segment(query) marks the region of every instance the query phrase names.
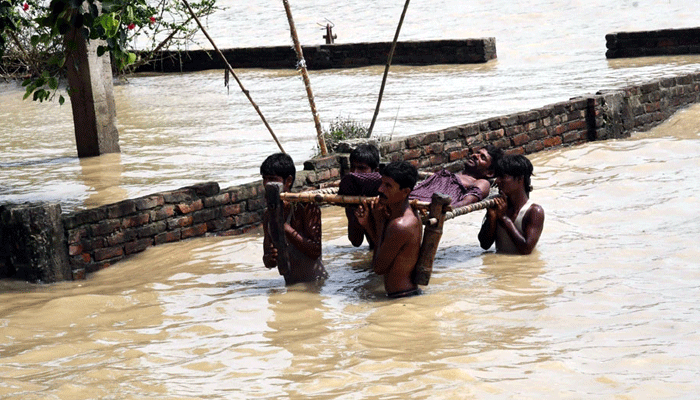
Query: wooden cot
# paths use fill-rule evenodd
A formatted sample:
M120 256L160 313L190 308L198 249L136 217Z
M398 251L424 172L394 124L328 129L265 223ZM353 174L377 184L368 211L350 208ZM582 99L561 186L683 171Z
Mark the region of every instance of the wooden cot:
M475 203L453 209L450 205L451 201L450 197L440 193L434 193L430 202L411 200L410 204L417 212L424 226L424 230L419 257L415 270L413 280L417 285L428 285L432 271L434 259L442 236L444 221L475 211L491 207L496 203L493 196ZM307 202L343 206L360 204L364 201L373 200L377 197L337 195L338 187L332 187L297 193L281 193L282 185L273 181L265 186L267 206L270 212L269 230L271 238L278 251L278 267L281 274L287 273L291 267L287 253L287 243L283 228L284 219L282 202Z

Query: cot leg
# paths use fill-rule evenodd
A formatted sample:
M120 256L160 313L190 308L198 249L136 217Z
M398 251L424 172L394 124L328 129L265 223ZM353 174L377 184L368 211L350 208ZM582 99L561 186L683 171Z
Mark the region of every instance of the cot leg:
M287 275L290 271L290 266L287 246L288 246L284 230L284 208L280 196L282 189L282 184L278 182L271 182L265 185L265 192L267 205L269 212L268 231L273 244L278 251L277 262L278 268L280 275Z
M443 231L443 226L445 219L445 207L451 203L450 197L440 193L433 193L432 199L429 209L429 219L436 218L438 222L436 225L427 224L424 229L423 238L421 246L419 258L414 273L413 282L418 285L428 285L432 270L434 260L436 253Z

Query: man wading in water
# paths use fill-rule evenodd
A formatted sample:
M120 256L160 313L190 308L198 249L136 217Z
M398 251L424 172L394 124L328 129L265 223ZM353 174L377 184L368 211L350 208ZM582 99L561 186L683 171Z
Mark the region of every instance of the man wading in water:
M314 203L284 203L284 232L289 245L287 249L289 253L289 259L293 267L288 273L284 274L285 283L289 285L301 282L308 282L326 278L328 275L322 263L321 222L321 211L318 205ZM294 182L296 170L292 159L289 155L282 153L275 153L267 158L259 168L265 185L270 182L278 182L283 184L282 192L289 192ZM269 210L265 210L263 217L264 240L263 244L264 248L263 263L269 269L277 267L278 250L273 245L268 226L270 218Z
M545 216L543 208L530 200L529 195L532 188L530 179L534 168L531 163L524 155L505 155L496 164L496 183L502 196L497 197L495 206L488 209L478 237L482 248L489 249L495 240L497 252L526 255L531 253L535 247L542 233Z
M419 256L421 241L422 225L418 216L409 204L408 196L417 181L417 170L408 162L391 162L381 170L381 184L378 190L379 194L379 200L366 201L354 211L358 221L365 229L375 246L372 263L375 274L384 275L384 285L388 297L393 298L405 297L420 294L420 289L411 279Z

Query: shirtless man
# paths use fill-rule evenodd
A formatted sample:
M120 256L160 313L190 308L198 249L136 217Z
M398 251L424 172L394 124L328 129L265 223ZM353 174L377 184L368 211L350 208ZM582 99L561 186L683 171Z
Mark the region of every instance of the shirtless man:
M496 183L501 194L496 200L496 205L488 209L478 237L482 248L488 250L495 241L497 252L526 255L531 253L535 247L542 233L545 216L543 208L530 200L529 194L532 189L530 179L534 168L531 163L524 155L507 155L499 159L496 165Z
M381 170L381 184L379 188L379 198L370 202L365 202L357 208L355 214L359 223L365 228L375 245L372 263L373 270L379 275L384 275L384 285L388 297L393 298L405 297L420 294L420 288L411 280L419 255L421 243L422 224L418 216L409 204L408 195L415 185L417 178L417 170L409 162L391 162Z
M321 211L316 203L284 203L284 210L285 221L284 226L285 237L289 245L287 247L291 267L289 272L283 275L287 285L302 282L308 282L326 278L328 275L322 263L321 224ZM296 170L292 159L289 155L282 153L275 153L267 158L259 168L265 185L270 182L278 182L283 184L282 192L289 192L294 182ZM267 209L263 215L264 247L263 263L269 269L277 267L278 250L273 244L269 230L270 213Z
M488 145L471 153L464 163L464 170L460 173L454 174L446 170L439 171L418 184L411 194L409 198L430 202L433 193L438 192L450 196L452 200L451 207L458 207L474 203L482 200L488 196L491 186L490 180L494 177L494 167L496 162L503 154L502 150L492 145Z
M381 179L381 175L377 172L380 160L380 154L378 149L373 144L360 144L351 152L349 157L350 165L350 173L343 178L339 186L339 195L346 195L365 196L372 197L377 196L377 192ZM363 242L366 235L365 229L359 224L355 215L356 206L346 206L345 211L348 222L347 236L354 247L359 247ZM369 249L373 249L374 243L368 238Z

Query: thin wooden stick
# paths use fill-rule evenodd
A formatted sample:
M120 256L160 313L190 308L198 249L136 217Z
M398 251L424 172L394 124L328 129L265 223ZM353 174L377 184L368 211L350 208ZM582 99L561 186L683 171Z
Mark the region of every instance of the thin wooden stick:
M298 65L301 71L307 94L317 133L317 137L321 153L324 157L328 153L319 118L316 108L313 94L307 71L306 64L298 37L288 0L283 0L284 5L290 27L290 31L298 61Z
M375 112L368 131L368 137L371 136L378 114L388 73L391 63L397 42L399 35L400 30L402 26L403 22L410 0L406 0L404 7L392 44L388 58L384 73L376 107Z
M248 91L246 90L233 69L228 62L225 56L223 55L205 29L186 0L182 0L192 16L217 53L226 65L241 89L255 109L280 149L281 153L285 153L284 149L279 141L257 105L253 100Z

